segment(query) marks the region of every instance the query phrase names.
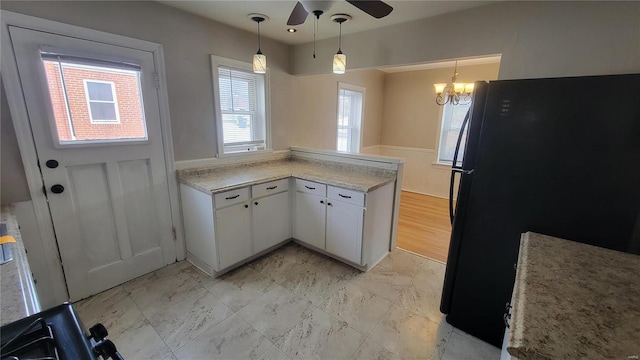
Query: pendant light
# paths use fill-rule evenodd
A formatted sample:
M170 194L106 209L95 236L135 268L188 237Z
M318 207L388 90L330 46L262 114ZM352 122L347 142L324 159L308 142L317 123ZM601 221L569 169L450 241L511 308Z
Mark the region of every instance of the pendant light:
M268 19L267 15L253 13L248 15L250 19L257 23L258 45L258 49L257 53L253 55L253 72L256 73L262 74L266 73L267 63L266 57L261 51L260 44L261 46L260 29L260 23Z
M346 14L336 14L331 16L331 20L335 22L339 23L340 27L339 44L339 48L333 59L333 74L344 74L346 71L346 55L342 52L341 47L341 28L343 23L351 19L351 16Z

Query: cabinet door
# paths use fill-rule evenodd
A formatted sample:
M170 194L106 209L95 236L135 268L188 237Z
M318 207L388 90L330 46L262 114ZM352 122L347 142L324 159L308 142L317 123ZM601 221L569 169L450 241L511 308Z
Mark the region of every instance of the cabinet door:
M219 269L223 269L247 258L252 255L250 216L250 211L246 203L243 203L217 210L215 215L216 221L215 225L216 229L216 240L218 248Z
M338 201L328 200L327 209L327 224L326 251L337 256L358 264L362 263L362 234L363 226L364 208Z
M296 194L296 207L294 233L294 238L320 249L325 249L325 231L326 213L325 198L311 194L298 192Z
M275 245L291 237L289 194L287 191L279 194L273 195L256 200L252 202L253 220L254 253L257 253Z

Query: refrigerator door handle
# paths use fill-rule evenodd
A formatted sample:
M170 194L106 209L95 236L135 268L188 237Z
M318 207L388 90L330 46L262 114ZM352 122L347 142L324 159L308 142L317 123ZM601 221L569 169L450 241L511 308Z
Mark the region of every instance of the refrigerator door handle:
M450 221L453 225L454 212L453 203L453 190L455 183L455 174L459 172L463 174L471 174L474 170L463 170L462 167L457 165L458 156L462 138L470 116L470 108L466 114L461 125L460 132L459 132L452 162L452 170L450 179L449 202L449 207Z

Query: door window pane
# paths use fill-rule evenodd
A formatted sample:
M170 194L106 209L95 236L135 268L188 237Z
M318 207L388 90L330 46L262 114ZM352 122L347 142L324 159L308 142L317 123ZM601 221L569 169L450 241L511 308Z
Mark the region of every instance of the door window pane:
M143 103L140 69L128 64L121 66L115 62L113 66L104 61L74 57L70 61L63 55L43 54L42 59L45 70L58 141L60 145L82 142L112 142L138 140L147 140L147 133Z

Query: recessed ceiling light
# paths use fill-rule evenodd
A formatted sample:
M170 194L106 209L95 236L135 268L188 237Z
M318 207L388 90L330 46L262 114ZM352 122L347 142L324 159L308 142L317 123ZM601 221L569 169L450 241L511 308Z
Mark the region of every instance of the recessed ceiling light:
M297 29L293 28L289 28L288 27L287 32L292 33L298 32L297 31Z

